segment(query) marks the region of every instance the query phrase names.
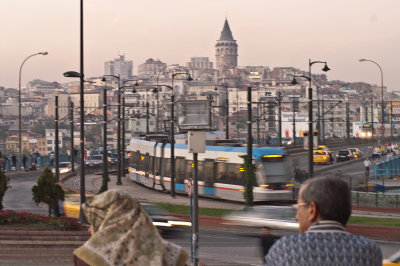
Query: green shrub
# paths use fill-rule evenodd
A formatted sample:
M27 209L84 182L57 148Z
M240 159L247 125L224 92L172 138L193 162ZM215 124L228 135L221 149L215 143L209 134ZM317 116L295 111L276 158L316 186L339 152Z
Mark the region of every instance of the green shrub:
M60 185L56 184L55 178L52 172L49 167L46 167L41 175L38 180L37 185L34 185L32 189L33 195L33 199L36 204L38 204L41 202L48 204L48 211L50 217L51 211L57 205L59 200L64 200L65 195Z
M4 209L3 208L2 201L6 191L8 187L8 177L5 175L4 170L3 168L2 170L2 163L0 163L0 210ZM3 157L2 153L0 151L0 162Z

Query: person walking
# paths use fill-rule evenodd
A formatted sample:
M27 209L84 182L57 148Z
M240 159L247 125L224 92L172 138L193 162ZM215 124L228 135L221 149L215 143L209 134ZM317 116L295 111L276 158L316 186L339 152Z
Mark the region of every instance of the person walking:
M367 156L365 160L364 159L365 173L366 177L369 178L370 168L370 167L372 164L372 163Z
M266 226L265 225L262 229L262 235L260 238L260 252L264 263L266 262L265 260L265 256L267 255L269 250L272 246L274 243L279 237L275 236L270 233L270 228Z
M352 265L375 266L382 266L382 252L379 246L369 239L347 232L345 227L350 217L352 208L351 201L351 193L348 185L346 181L332 177L321 177L309 179L301 186L297 204L293 205L297 210L296 219L299 224L299 230L300 234L289 235L281 238L272 246L266 257L266 261L265 265L295 265L299 266L326 265L335 265L348 266Z
M24 154L22 158L23 168L25 170L26 170L27 156Z
M13 154L11 158L12 162L12 166L14 169L15 171L16 169L17 159L15 154Z

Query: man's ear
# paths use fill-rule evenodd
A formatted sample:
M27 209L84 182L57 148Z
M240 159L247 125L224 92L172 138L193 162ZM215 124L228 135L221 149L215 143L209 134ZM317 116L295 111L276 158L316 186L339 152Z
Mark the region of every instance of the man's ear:
M320 220L320 217L318 209L314 201L309 204L308 211L308 216L310 224L311 224Z

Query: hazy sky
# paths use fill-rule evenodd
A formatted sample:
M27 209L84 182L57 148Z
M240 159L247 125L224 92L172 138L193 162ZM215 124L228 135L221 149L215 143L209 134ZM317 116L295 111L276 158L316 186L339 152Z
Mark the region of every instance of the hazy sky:
M263 65L271 68L279 66L291 66L304 70L308 70L308 59L326 61L332 70L327 73L329 80L336 79L347 81L362 81L380 85L380 73L378 67L368 62L360 63L357 59L364 58L373 60L380 64L383 70L385 86L392 90L400 90L400 86L398 82L400 37L400 0L200 0L84 0L84 15L85 73L87 77L104 74L104 62L112 59L119 53L125 54L127 59L133 61L135 74L139 65L149 58L157 58L169 64L177 63L184 65L193 56L207 56L215 63L215 44L220 35L226 16L239 47L239 65ZM79 71L79 0L0 0L0 24L1 30L0 53L0 86L17 87L19 67L24 59L31 54L45 50L50 54L46 56L36 56L28 60L23 67L22 83L37 78L49 81L65 82L70 80L62 76L63 72L70 70ZM321 73L322 65L313 65L313 73Z

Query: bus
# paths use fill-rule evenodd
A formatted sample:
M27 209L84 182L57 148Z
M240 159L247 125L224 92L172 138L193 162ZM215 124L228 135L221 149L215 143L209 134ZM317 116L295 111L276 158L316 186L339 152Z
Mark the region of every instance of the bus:
M244 202L244 159L239 156L247 154L247 148L234 146L211 146L207 145L204 153L198 153L198 190L200 196L226 200ZM254 202L292 201L294 184L287 160L287 155L283 147L253 147L253 163L255 167L255 178L253 186ZM165 141L148 141L136 138L132 138L128 147L129 161L129 180L160 191L169 191L171 186L170 169L170 144ZM187 189L188 178L192 178L193 170L193 154L188 152L187 144L175 144L175 192L184 194Z

